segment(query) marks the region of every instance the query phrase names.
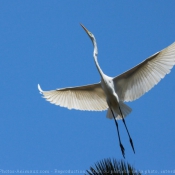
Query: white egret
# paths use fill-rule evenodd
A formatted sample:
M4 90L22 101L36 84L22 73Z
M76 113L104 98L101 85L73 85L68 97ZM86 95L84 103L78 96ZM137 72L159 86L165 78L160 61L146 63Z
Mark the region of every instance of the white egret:
M92 111L100 111L107 110L107 117L111 119L114 118L117 129L118 136L119 140L119 144L124 158L125 154L124 153L124 148L121 142L120 137L117 120L122 119L128 134L133 151L135 152L132 140L129 134L124 118L133 110L123 102L126 102L136 100L156 85L165 75L169 73L171 68L175 65L175 42L166 48L154 54L138 65L118 76L113 78L108 76L104 74L99 65L97 60L97 56L98 52L96 40L93 34L89 31L81 24L81 25L86 32L90 38L93 44L94 48L93 55L96 67L101 77L101 81L99 83L83 86L75 87L71 87L53 90L47 91L43 91L38 83L38 88L40 92L46 100L53 104L72 109Z

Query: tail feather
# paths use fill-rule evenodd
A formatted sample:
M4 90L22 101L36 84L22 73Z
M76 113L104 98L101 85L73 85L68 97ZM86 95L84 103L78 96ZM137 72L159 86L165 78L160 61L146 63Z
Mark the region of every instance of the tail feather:
M131 113L132 109L127 105L121 101L122 102L119 102L120 107L124 118L129 114ZM122 118L121 114L120 116L119 116L121 120Z
M119 104L124 118L129 114L131 113L132 109L127 105L121 101L120 100ZM120 120L118 119L122 119L122 117L119 110L115 110L113 111L116 118L116 119ZM111 110L108 108L107 114L107 118L112 119L113 117Z
M110 108L108 108L106 117L110 119L113 119L113 116Z

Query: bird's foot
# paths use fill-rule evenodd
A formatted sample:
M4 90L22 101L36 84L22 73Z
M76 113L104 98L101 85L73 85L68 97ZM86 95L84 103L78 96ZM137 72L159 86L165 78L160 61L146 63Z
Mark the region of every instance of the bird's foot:
M130 139L130 143L134 153L135 155L135 151L133 143L131 137Z
M121 143L120 142L120 146L123 157L125 158L125 149Z

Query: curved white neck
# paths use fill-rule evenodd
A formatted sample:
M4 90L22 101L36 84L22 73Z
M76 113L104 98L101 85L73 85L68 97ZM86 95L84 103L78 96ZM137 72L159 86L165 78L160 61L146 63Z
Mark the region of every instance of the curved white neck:
M94 50L93 55L96 67L97 67L98 71L99 72L102 79L103 79L103 76L104 74L99 65L98 62L97 58L98 52L97 44L95 39L95 37L93 41L92 41L94 46Z

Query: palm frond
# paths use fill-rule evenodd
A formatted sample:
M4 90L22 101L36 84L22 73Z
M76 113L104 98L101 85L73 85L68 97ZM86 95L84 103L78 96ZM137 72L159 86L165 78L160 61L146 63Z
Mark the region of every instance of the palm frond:
M84 175L141 175L141 173L139 171L135 170L135 168L128 163L126 163L122 160L118 161L115 159L111 160L110 158L106 159L103 159L103 160L96 163L94 167L91 166L89 170L86 170L87 172L88 173Z

